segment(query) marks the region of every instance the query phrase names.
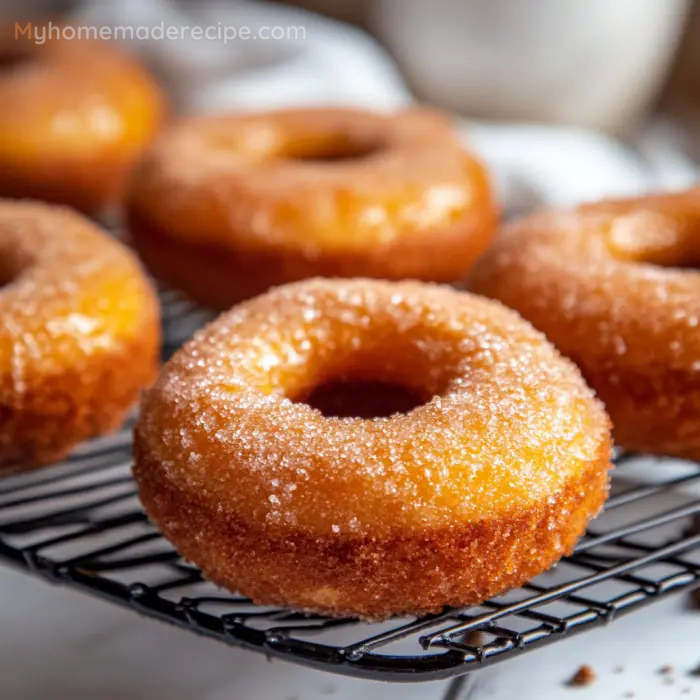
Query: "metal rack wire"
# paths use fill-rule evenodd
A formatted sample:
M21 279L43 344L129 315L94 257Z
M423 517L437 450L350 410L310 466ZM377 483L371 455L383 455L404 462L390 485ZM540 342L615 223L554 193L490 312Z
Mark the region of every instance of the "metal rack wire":
M527 585L474 607L448 610L419 619L398 619L374 625L353 619L336 620L280 609L259 607L243 597L226 593L203 580L198 570L183 560L149 523L138 501L130 474L131 419L118 434L82 445L67 461L51 468L0 479L0 559L53 582L72 586L144 614L215 639L316 668L352 676L394 681L432 680L464 674L584 630L594 628L670 594L700 584L700 465L676 460L659 460L631 455L617 455L612 497L573 555ZM167 355L207 316L169 292L163 296Z

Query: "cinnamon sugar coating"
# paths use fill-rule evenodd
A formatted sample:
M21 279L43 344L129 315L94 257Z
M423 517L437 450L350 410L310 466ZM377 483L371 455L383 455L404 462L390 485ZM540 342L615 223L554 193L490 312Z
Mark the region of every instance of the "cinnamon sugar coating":
M471 276L470 285L474 291L497 299L520 312L581 368L583 375L604 402L613 422L616 441L628 450L700 458L700 273L693 268L700 260L700 188L685 192L590 204L570 212L540 212L507 225Z
M392 116L352 109L321 108L253 114L208 116L186 119L165 130L156 140L132 181L127 199L128 224L133 244L153 273L207 306L225 309L274 285L314 276L404 278L450 282L463 276L489 243L498 217L486 171L474 156L464 151L446 119L433 112L413 109Z
M492 302L447 288L416 282L396 283L354 279L314 280L287 285L236 307L200 332L169 361L155 386L145 394L135 437L135 475L146 511L183 555L195 562L215 582L253 597L257 602L289 605L336 615L355 614L372 617L437 610L443 605L474 603L534 577L570 550L606 497L611 444L607 416L572 364L561 358L550 344L516 314ZM317 387L338 380L391 382L424 396L424 403L407 412L380 418L329 417L299 399Z
M66 454L76 443L119 426L144 385L153 380L158 362L159 330L157 299L132 253L87 220L68 209L35 203L0 200L0 286L0 334L0 470L26 468L55 461Z

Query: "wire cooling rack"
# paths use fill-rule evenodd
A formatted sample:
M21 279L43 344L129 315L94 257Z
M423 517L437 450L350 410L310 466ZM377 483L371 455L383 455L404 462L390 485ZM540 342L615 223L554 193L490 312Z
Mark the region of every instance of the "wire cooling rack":
M612 494L605 510L579 544L574 554L529 584L476 607L447 609L437 615L372 624L352 619L338 620L256 605L244 597L226 593L203 580L198 569L183 560L149 523L138 501L130 471L132 418L118 434L84 444L65 462L47 469L0 478L0 559L50 581L75 587L136 611L223 642L320 669L346 675L392 681L420 681L458 676L614 620L616 616L700 583L700 465L676 460L659 460L631 455L617 455ZM171 293L163 294L167 355L207 316Z

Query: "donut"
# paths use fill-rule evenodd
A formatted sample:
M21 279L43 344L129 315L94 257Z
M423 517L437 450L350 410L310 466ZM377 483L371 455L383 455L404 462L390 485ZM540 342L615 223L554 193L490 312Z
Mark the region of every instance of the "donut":
M99 215L117 203L122 195L128 173L164 118L164 98L153 79L137 61L112 45L84 40L52 39L40 44L30 42L27 36L9 37L5 26L0 33L6 39L0 51L0 196L19 198L27 197L69 205L91 215Z
M315 108L253 114L194 117L173 125L162 133L149 150L131 182L126 200L127 220L133 244L153 274L208 307L221 310L279 284L316 276L337 277L356 276L450 282L462 277L491 239L498 215L486 171L474 156L464 151L445 117L419 108L390 115L352 109Z
M0 470L4 471L37 466L57 461L81 441L119 426L142 388L155 378L159 352L159 326L157 300L134 255L79 214L57 205L0 200Z
M533 578L568 552L606 499L611 440L607 415L572 363L561 357L543 336L513 312L496 303L444 286L418 282L314 279L286 285L233 308L196 335L166 365L156 384L145 394L135 433L135 476L147 514L184 557L198 565L206 577L261 604L280 605L332 615L383 618L398 614L422 614L479 602Z
M700 458L700 272L688 268L700 262L697 234L700 226L700 188L690 191L589 204L570 211L539 212L509 224L472 274L469 284L472 290L499 300L522 314L549 338L562 353L574 361L605 404L613 422L616 442L629 451Z

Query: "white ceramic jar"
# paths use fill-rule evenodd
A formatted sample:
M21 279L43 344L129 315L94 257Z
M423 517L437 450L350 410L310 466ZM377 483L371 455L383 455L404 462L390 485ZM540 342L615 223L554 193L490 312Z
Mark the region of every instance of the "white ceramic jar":
M687 12L688 0L377 0L371 4L370 25L396 55L419 97L470 116L525 121L553 121L619 131L641 114L655 96L671 61Z

